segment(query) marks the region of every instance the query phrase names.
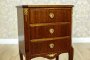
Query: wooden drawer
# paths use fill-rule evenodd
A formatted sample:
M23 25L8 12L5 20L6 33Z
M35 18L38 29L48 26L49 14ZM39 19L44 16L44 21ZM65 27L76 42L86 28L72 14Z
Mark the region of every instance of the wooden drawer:
M57 37L70 36L71 34L71 28L70 30L71 26L70 23L68 24L54 25L53 27L54 31L53 33L53 37Z
M52 25L40 26L31 26L30 29L31 29L30 32L31 36L30 34L30 39L39 39L44 38L57 37L70 36L71 32L70 34L70 23L66 24L61 24L57 25L56 23L56 25Z
M66 38L62 39L59 39L46 41L40 42L31 42L30 44L31 48L30 46L31 50L30 48L31 52L29 53L34 54L47 53L61 52L62 50L62 52L65 51L67 51L67 50L70 46L70 38Z
M31 8L30 11L30 23L44 23L57 22L70 22L71 18L70 20L71 15L70 12L71 14L70 10L72 9L68 8Z

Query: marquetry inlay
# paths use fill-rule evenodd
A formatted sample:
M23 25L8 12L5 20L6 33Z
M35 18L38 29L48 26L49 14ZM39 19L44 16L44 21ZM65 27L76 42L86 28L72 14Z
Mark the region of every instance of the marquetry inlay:
M40 23L34 24L30 24L30 27L39 26L44 26L53 25L57 25L66 24L70 24L70 22L58 22L54 23Z
M32 42L39 42L44 41L55 40L61 39L70 38L70 36L66 36L64 37L60 37L48 38L36 39L29 40Z

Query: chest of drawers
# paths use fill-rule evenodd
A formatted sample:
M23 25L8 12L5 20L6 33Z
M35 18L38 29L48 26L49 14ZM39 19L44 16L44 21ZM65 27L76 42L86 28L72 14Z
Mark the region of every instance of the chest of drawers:
M71 36L72 38L71 34L72 18L72 7L74 6L70 5L22 5L24 6L19 6L17 7L18 23L18 28L19 44L19 49L21 60L23 60L23 55L25 56L26 60L29 60L36 57L44 57L50 59L56 58L56 60L60 60L58 59L59 54L64 53L68 53L69 57L69 60L73 60L73 48L71 42Z

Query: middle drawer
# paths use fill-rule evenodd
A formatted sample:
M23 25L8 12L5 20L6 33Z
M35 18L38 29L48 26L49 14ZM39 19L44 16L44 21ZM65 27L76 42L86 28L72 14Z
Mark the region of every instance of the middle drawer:
M37 39L48 38L57 37L70 36L71 33L70 32L71 28L70 30L70 24L62 24L58 25L54 25L40 26L30 26L30 39Z

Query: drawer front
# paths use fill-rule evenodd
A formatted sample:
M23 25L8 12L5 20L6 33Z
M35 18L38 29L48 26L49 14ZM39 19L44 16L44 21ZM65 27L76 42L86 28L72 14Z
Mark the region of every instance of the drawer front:
M57 22L70 22L71 14L70 16L71 11L70 10L72 9L66 8L31 8L30 11L30 23L44 23Z
M37 39L48 38L53 37L53 33L52 35L49 31L52 27L53 29L53 26L40 26L36 27L30 27L30 39Z
M62 50L62 52L65 51L67 51L67 50L70 46L70 38L63 38L65 39L60 39L47 41L39 42L33 42L29 43L31 44L31 48L30 46L31 50L30 48L31 52L29 53L34 54L47 53L61 52Z
M33 39L40 39L44 38L57 37L70 36L71 33L69 32L71 31L70 28L70 24L62 24L58 25L54 25L40 26L36 26L30 27L30 38Z
M54 29L53 37L59 37L70 36L71 34L71 28L70 23L68 24L63 24L54 26L56 25L54 25L53 29Z

